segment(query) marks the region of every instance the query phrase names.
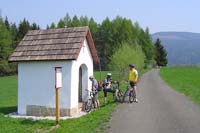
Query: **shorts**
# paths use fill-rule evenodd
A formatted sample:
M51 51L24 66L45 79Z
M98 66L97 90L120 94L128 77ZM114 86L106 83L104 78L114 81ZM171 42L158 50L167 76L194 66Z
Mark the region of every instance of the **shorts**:
M135 82L134 82L130 82L131 89L132 88L137 85L136 84Z
M98 99L98 93L94 93L96 94L93 94L93 101L97 101Z
M103 92L104 90L104 97L107 97L107 92L115 93L115 91L109 88L107 89L104 88Z

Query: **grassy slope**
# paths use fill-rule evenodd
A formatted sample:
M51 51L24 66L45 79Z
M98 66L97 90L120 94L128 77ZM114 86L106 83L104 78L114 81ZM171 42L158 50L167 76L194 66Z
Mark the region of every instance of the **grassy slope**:
M72 133L70 132L76 133L80 133L101 132L108 128L107 122L110 120L112 112L113 112L117 104L112 100L112 96L110 93L108 96L108 103L105 105L102 104L100 109L92 112L89 114L80 118L74 119L65 120L61 120L60 124L61 126L59 129L55 130L51 130L51 127L54 126L55 122L54 121L46 120L34 121L31 119L16 119L5 117L4 116L5 114L13 112L16 112L17 108L17 76L12 76L8 77L0 77L0 128L0 132L13 132L11 133L18 132L22 133L25 132L39 132L43 131L50 132L57 132ZM101 90L99 98L100 99L100 103L103 103L103 93ZM101 81L106 76L107 72L102 72L101 75L102 77ZM100 76L100 72L96 72L95 77L99 80ZM113 80L117 80L117 77Z
M173 88L179 92L183 93L184 94L190 98L197 103L200 104L200 68L198 67L170 67L168 68L162 68L160 72L161 77Z

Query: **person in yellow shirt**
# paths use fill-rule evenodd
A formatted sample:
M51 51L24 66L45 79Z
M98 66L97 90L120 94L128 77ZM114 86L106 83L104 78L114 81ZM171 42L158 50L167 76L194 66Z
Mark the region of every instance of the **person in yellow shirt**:
M134 102L138 102L137 98L136 97L136 84L138 81L138 71L136 69L134 64L129 64L129 80L130 86L134 93L133 92L134 96Z

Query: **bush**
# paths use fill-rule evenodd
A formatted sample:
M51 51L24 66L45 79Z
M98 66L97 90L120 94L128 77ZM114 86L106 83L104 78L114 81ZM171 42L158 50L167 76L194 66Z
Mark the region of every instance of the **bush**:
M8 63L7 61L3 60L1 61L0 62L0 76L4 76L13 75L17 73L16 66L17 66L16 63Z
M128 64L135 64L136 67L140 72L143 68L144 70L145 62L145 56L141 48L138 44L135 43L135 44L122 43L121 47L115 51L113 55L112 54L111 63L109 65L109 69L114 70L119 72L121 76L121 78L125 78L127 77L128 69Z

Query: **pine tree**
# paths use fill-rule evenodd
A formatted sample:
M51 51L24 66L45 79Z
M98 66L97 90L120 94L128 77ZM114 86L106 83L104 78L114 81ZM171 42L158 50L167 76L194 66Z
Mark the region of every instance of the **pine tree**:
M20 23L19 25L17 37L20 42L21 40L25 35L31 28L30 23L28 22L29 21L24 18L25 19L21 22Z
M50 29L49 25L47 25L46 28L47 30Z
M114 48L113 43L114 45L114 38L112 37L112 33L111 26L112 28L112 23L109 19L108 16L102 23L97 34L95 35L98 36L94 39L95 41L96 47L98 50L98 54L99 54L102 65L102 69L106 69L106 68L110 61L110 59L113 53Z
M57 25L58 28L64 28L65 27L65 23L63 19L60 19L60 20Z
M31 30L39 30L40 29L39 25L38 25L35 23L34 22L31 26Z
M67 13L63 20L64 20L65 24L65 26L70 27L72 26L71 18L70 17L68 13Z
M165 49L161 43L160 39L158 38L155 43L155 50L156 50L155 54L156 52L155 59L158 66L166 66L168 62L167 59L167 53Z
M5 24L7 29L10 30L10 26L7 16L6 16L4 24Z
M2 18L0 16L0 76L5 75L6 75L13 72L9 64L8 63L8 58L12 51L11 45L12 41L11 43L12 38L10 32L7 28L7 27L4 22ZM13 70L15 71L14 68Z
M77 16L75 15L72 20L72 25L73 27L77 27L80 26L80 22Z
M17 40L17 35L18 31L17 27L15 23L13 23L12 25L11 23L10 30L12 38L12 48L14 49L17 45L18 41Z
M80 18L80 22L81 26L88 26L89 24L88 17L86 16L81 16Z
M55 23L51 23L50 28L51 29L52 29L56 28Z
M92 17L89 21L89 25L90 29L91 32L93 37L94 37L98 30L98 25L94 20Z

